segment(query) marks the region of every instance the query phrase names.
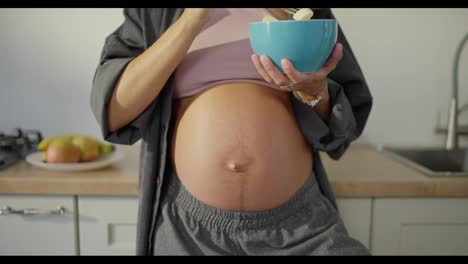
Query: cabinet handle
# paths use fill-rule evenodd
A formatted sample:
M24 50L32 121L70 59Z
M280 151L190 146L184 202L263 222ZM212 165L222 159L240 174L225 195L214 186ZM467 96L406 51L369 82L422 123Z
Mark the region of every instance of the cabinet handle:
M2 209L0 209L0 215L9 215L13 214L20 215L63 215L67 213L67 209L63 206L58 207L58 209L54 210L37 209L33 208L17 209L15 209L9 206L6 206Z

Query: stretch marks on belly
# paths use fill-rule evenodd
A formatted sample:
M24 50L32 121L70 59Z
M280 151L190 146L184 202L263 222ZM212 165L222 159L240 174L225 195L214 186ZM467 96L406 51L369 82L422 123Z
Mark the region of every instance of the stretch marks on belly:
M238 211L249 211L266 210L277 207L287 201L302 185L310 175L311 167L311 150L305 142L294 118L289 99L289 94L256 84L248 83L228 83L217 85L196 95L176 100L174 104L176 115L172 140L173 162L177 175L190 193L205 204L222 209Z

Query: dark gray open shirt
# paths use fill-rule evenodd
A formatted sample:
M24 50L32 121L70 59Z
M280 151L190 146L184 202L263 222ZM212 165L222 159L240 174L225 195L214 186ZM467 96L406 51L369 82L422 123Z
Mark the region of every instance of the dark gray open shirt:
M124 9L124 23L106 38L99 63L94 77L91 98L91 108L102 130L103 139L118 144L132 144L141 139L141 157L139 187L139 207L137 233L137 255L147 255L153 252L153 239L161 191L165 176L170 177L172 168L168 158L168 135L170 128L173 96L170 87L173 76L171 76L160 94L141 115L124 127L114 132L110 132L107 122L108 112L108 104L117 80L128 63L148 48L176 21L183 11L183 8L160 8ZM343 58L335 70L328 77L328 83L331 99L331 115L328 122L322 121L317 113L310 107L297 100L294 96L290 96L298 123L307 142L313 146L314 170L322 192L336 207L336 201L317 151L325 151L333 159L339 159L351 142L361 134L367 121L372 105L372 98L360 68L340 27L337 41L343 44ZM334 18L330 9L316 9L314 18Z

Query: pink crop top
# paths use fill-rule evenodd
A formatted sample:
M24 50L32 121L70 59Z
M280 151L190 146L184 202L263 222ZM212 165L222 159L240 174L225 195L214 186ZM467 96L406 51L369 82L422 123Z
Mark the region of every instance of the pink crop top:
M185 57L176 69L172 88L174 92L174 97L179 98L193 95L216 84L241 81L245 82L258 83L276 89L280 88L265 81L257 71L251 59L251 55L254 53L250 46L248 22L260 22L263 16L270 13L267 9L263 8L252 9L246 8L215 8L212 17L200 34L195 38Z

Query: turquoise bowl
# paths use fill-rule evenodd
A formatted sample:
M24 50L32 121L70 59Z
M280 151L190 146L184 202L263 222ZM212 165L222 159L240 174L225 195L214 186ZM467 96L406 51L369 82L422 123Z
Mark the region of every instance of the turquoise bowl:
M281 65L281 60L285 58L289 59L298 71L307 73L319 71L333 50L337 40L337 22L333 19L313 19L301 21L292 20L267 22L255 22L249 23L249 34L251 47L255 54L259 55L267 55L282 72L284 71Z

